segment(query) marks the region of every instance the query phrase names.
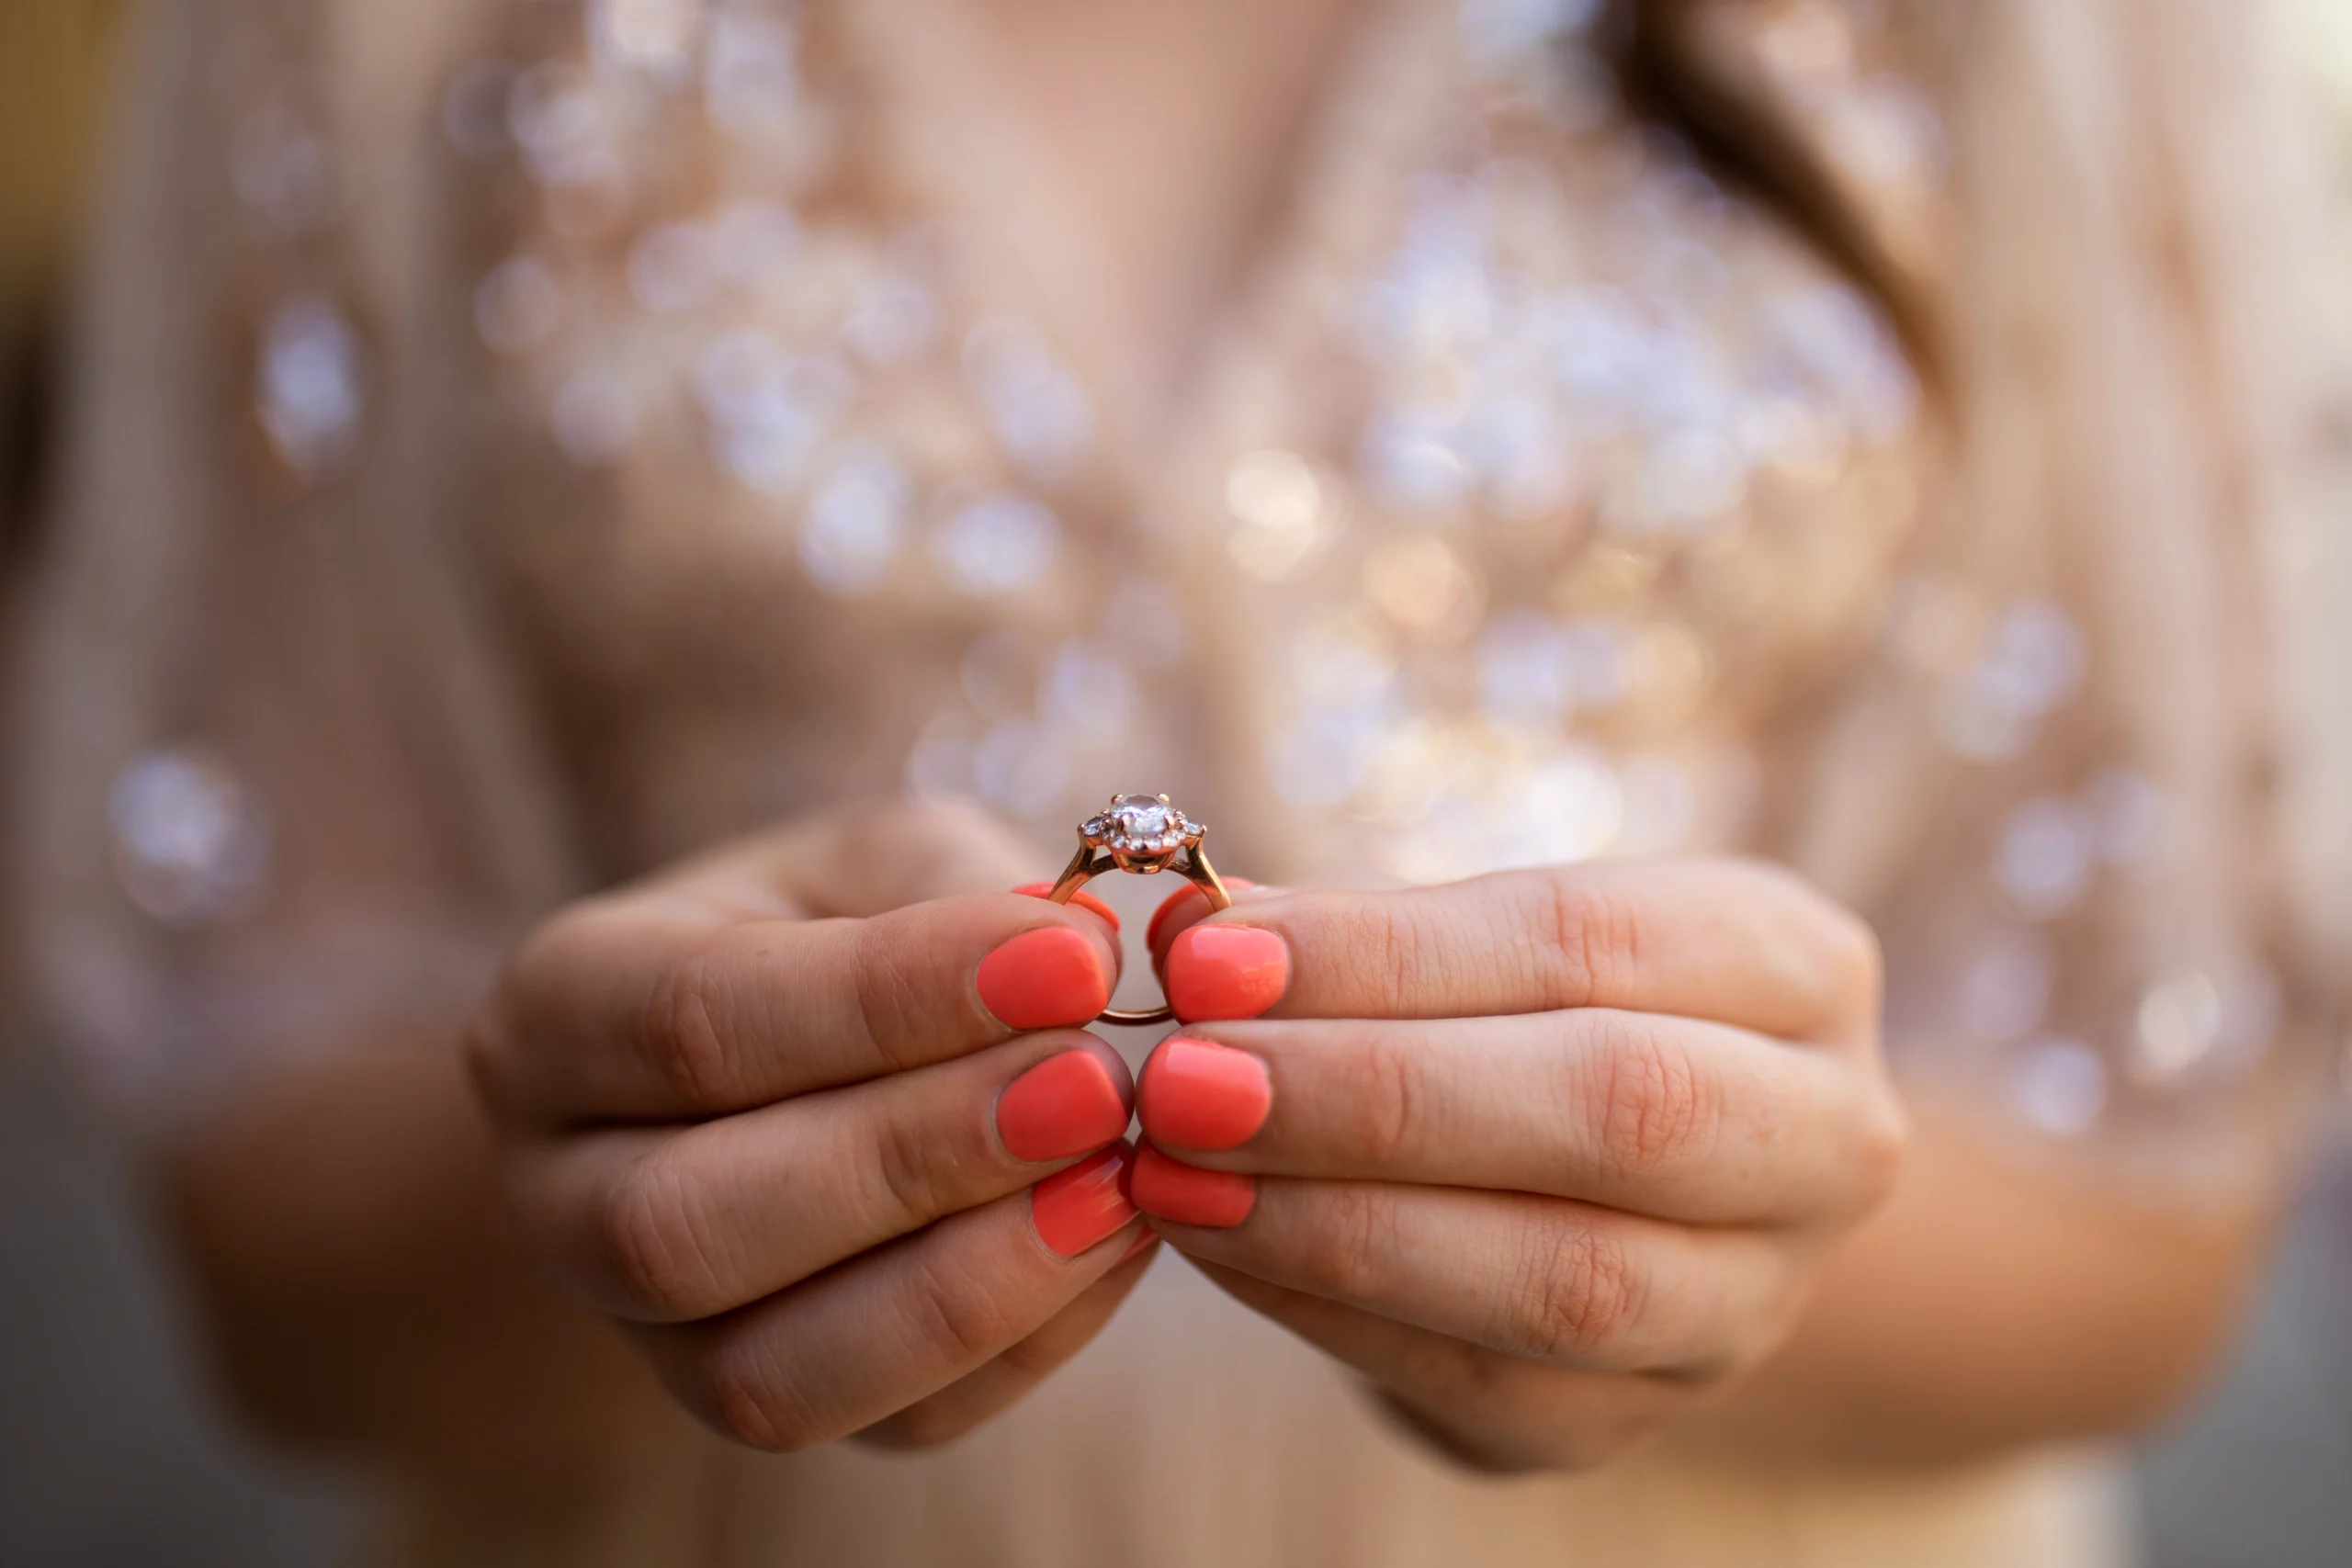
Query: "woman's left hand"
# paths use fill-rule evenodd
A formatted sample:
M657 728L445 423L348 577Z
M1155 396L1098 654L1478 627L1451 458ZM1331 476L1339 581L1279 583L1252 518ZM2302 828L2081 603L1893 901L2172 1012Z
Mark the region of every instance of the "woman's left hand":
M1785 874L1746 862L1675 860L1499 874L1453 886L1396 893L1262 893L1206 921L1198 897L1171 899L1152 937L1183 1031L1159 1044L1142 1073L1136 1102L1146 1137L1132 1191L1161 1233L1228 1292L1372 1378L1396 1408L1458 1455L1492 1468L1579 1467L1604 1461L1732 1384L1787 1336L1826 1252L1890 1190L1906 1123L1878 1048L1878 950L1862 922Z

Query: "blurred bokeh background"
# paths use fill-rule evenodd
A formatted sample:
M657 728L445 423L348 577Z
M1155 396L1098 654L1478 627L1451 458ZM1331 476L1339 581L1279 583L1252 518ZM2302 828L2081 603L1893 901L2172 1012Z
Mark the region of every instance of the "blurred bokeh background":
M168 1264L142 1217L130 1159L79 1104L53 1066L13 1045L0 1015L0 1563L23 1568L311 1564L335 1559L356 1509L342 1482L248 1446L217 1413L184 1333ZM2352 1154L2340 1135L2323 1156L2281 1247L2248 1335L2205 1402L2137 1455L2138 1504L2151 1568L2321 1568L2352 1562ZM131 6L123 0L6 0L0 6L0 568L22 552L41 514L43 460L71 297L82 195L103 137L112 51ZM2312 68L2327 93L2345 204L2346 288L2352 288L2352 0L2299 0Z

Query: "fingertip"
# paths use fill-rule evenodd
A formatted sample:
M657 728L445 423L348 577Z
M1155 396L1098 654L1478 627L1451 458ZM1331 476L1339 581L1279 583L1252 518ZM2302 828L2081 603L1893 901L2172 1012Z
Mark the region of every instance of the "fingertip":
M1146 1134L1157 1145L1210 1152L1234 1149L1254 1137L1266 1122L1272 1105L1272 1080L1264 1061L1250 1053L1179 1034L1161 1041L1146 1064L1136 1099Z
M1082 889L1074 893L1068 902L1069 906L1084 908L1105 920L1115 933L1121 930L1122 923L1118 915L1106 902ZM1055 885L1046 882L1032 882L1012 889L1015 894L1047 899Z
M1006 1028L1020 1032L1089 1023L1109 1004L1113 983L1100 942L1086 932L1069 925L1049 925L1024 931L997 946L981 960L976 979L982 1006Z
M1288 946L1278 933L1266 928L1235 924L1193 925L1178 933L1170 947L1165 970L1168 1003L1180 1021L1192 1021L1248 1019L1261 1015L1278 1003L1287 987L1290 970Z
M1167 943L1182 931L1209 915L1205 892L1196 885L1187 881L1159 903L1148 922L1146 934L1147 947L1156 957L1164 956ZM1260 891L1258 885L1247 878L1227 877L1221 879L1227 889L1240 892Z
M1136 1149L1127 1188L1132 1205L1158 1220L1207 1229L1229 1229L1243 1223L1254 1206L1257 1186L1254 1177L1192 1166L1169 1156L1147 1141Z

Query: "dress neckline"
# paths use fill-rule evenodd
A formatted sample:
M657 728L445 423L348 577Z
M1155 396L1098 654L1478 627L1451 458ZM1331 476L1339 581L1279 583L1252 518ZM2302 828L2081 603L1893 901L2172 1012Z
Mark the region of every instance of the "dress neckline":
M1233 270L1225 302L1203 314L1198 344L1164 376L1118 376L1115 314L1101 284L1070 260L1100 253L1069 194L1055 181L1034 123L1007 111L1001 85L957 63L975 57L974 24L961 8L927 0L879 0L841 8L839 18L853 69L872 85L882 166L920 216L947 220L959 233L958 262L973 322L1002 315L1032 325L1073 370L1095 404L1098 475L1129 504L1146 510L1186 456L1214 454L1223 410L1267 352L1266 321L1299 319L1296 312L1265 309L1271 297L1293 298L1304 260L1378 243L1366 176L1386 186L1383 213L1393 204L1400 152L1418 143L1442 113L1456 73L1430 68L1433 50L1452 48L1451 0L1372 0L1342 41L1343 58L1329 64L1262 229ZM1165 400L1136 395L1141 385L1171 389Z

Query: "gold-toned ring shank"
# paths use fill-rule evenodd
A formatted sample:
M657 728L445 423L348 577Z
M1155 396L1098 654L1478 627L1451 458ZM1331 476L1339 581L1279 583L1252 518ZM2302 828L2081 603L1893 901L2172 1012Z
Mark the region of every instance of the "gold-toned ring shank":
M1082 843L1046 897L1053 902L1067 905L1074 895L1095 876L1118 868L1107 852L1098 861L1091 848ZM1203 852L1196 847L1184 851L1185 865L1167 868L1201 888L1212 912L1231 908L1231 897ZM1124 1026L1145 1026L1172 1021L1172 1010L1165 1003L1148 1010L1105 1009L1095 1021Z

